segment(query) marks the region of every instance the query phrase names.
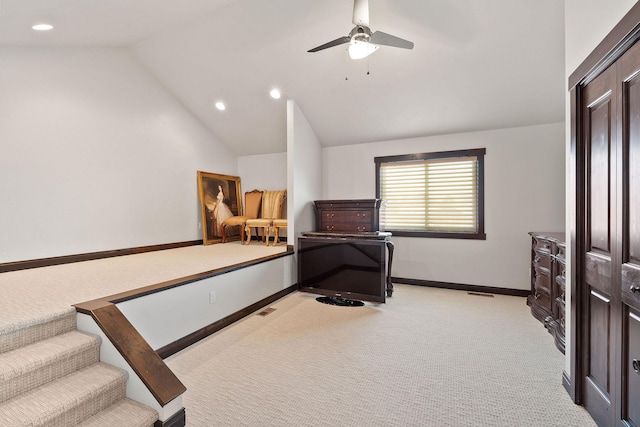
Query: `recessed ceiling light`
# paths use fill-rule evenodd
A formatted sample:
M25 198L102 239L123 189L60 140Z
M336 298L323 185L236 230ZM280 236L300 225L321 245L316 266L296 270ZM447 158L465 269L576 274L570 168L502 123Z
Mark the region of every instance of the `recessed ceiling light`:
M53 29L53 26L49 24L37 24L32 26L32 29L38 31L47 31Z
M215 103L215 106L218 110L223 111L227 108L226 107L224 103L220 101L219 101Z
M270 92L270 96L275 99L280 99L281 95L280 91L277 89L272 89Z

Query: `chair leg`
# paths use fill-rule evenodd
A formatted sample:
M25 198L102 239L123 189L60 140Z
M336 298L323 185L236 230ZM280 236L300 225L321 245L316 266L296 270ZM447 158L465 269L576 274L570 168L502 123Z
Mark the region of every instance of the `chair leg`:
M272 228L274 237L273 246L275 246L278 244L279 240L279 228L275 226Z
M251 236L251 231L250 227L246 226L245 225L245 230L246 240L245 244L250 244Z
M245 244L244 239L245 241L245 224L243 224L240 226L240 230L241 244Z
M226 224L222 223L220 227L221 235L221 243L226 243Z

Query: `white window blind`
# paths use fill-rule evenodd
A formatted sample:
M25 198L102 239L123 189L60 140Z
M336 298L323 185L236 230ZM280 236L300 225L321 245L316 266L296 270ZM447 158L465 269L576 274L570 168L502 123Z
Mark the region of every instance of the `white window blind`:
M381 162L379 172L380 198L386 201L383 219L383 229L390 230L425 231L463 233L475 233L479 231L478 203L479 199L478 156L465 156L463 157L437 158L421 160Z

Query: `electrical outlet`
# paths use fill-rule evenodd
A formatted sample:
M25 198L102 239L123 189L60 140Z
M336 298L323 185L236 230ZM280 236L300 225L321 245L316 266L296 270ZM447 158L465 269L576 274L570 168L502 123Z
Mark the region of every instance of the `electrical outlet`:
M216 293L213 289L213 291L210 291L209 296L209 303L212 304L216 302Z

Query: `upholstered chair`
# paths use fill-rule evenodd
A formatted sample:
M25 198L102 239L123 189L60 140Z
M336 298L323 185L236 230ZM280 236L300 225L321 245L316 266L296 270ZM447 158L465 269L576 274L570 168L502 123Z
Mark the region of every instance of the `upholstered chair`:
M267 190L263 192L261 213L263 214L260 218L252 219L247 219L245 223L245 236L247 244L250 243L251 237L251 228L262 229L262 240L265 241L268 247L269 243L269 237L272 230L273 222L274 219L281 219L283 202L286 196L286 190L271 191Z
M259 190L255 189L250 192L246 192L245 194L244 215L240 216L235 216L225 219L221 225L222 243L226 243L227 233L227 227L240 226L240 231L241 243L244 244L245 236L245 222L249 219L254 219L259 217L260 213L262 197L263 192Z
M273 244L274 246L278 244L279 240L279 232L280 228L287 228L288 226L288 220L285 218L281 219L274 219L272 223L272 234L274 235L274 239Z

